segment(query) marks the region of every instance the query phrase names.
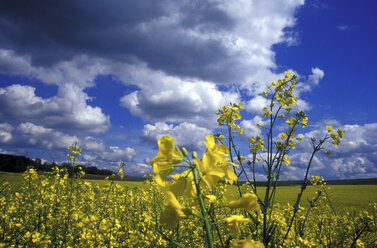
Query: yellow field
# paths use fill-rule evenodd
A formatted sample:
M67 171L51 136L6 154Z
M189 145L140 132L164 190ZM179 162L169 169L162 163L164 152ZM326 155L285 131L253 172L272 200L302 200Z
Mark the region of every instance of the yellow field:
M328 193L335 208L341 210L352 208L358 209L367 207L370 204L377 202L377 185L332 185L327 187ZM293 204L295 201L300 188L299 186L284 186L278 188L276 199L277 202L283 205L288 203ZM1 180L9 182L15 189L21 185L22 177L20 173L0 172L0 183ZM303 195L301 205L305 207L309 206L308 199L312 197L315 192L315 188L309 185ZM115 181L115 183L124 186L138 187L144 189L146 186L144 182L132 181ZM236 186L229 187L229 189L226 194L229 199L233 199L238 197L238 191ZM85 181L104 186L109 184L109 180L85 179ZM263 198L266 187L258 187L257 189Z
M179 200L169 199L169 195L159 189L153 181L139 182L71 179L58 170L51 176L38 175L34 169L22 174L12 173L1 173L0 199L0 247L180 247L206 247L206 242L198 203L181 198ZM276 206L271 218L276 225L275 236L271 239L272 247L337 247L344 244L347 248L353 243L360 247L376 245L375 235L377 231L375 224L377 206L367 205L377 201L377 185L372 185L348 186L332 186L327 189L332 203L337 213L332 210L325 197L320 199L313 208L308 208L307 199L313 199L315 188L309 187L304 195L295 221L288 235L286 235L293 212L293 205L300 187L279 187L276 201L281 204ZM231 200L240 198L236 186L219 183L212 191L203 192L216 198L216 202L211 205L207 202L206 207L212 222L214 247L225 247L226 240L233 240L231 247L263 247L259 246L235 246L239 242L252 244L251 238L260 244L263 227L260 225L262 216L258 204L248 212L248 218L244 220L245 211L241 209L230 209ZM243 221L236 225L226 223L226 219L233 221L238 218ZM245 184L241 189L244 195L251 189ZM351 209L355 206L358 211L343 211ZM258 191L262 192L264 188L259 186ZM163 219L168 225L162 224ZM3 182L10 182L8 186ZM212 221L214 217L218 221Z

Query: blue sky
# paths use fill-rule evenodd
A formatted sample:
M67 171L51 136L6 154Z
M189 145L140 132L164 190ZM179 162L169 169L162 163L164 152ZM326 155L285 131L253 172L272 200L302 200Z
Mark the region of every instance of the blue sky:
M106 1L66 1L60 2L26 1L1 1L0 6L0 152L23 155L61 162L65 160L66 147L77 140L83 149L82 163L114 170L119 160L127 163L126 174L139 176L152 171L149 162L157 153L156 143L160 136L169 135L176 139L178 146L186 146L189 150L204 151L203 140L206 134L223 131L217 127L215 111L230 102L241 102L245 108L242 112L243 120L240 124L246 134L237 138L242 152L246 157L248 150L247 137L260 133L255 125L264 121L259 116L266 103L261 93L269 83L283 77L285 69L298 75L298 106L309 114L309 127L300 131L304 139L291 156L292 164L284 170L282 179L301 179L310 154L309 137L323 135L326 124L345 129L346 137L338 148L328 147L334 154L330 158L319 154L314 162L311 175L322 175L325 179L348 178L377 178L377 106L375 95L377 88L374 73L377 67L377 3L373 1L339 1L299 0L283 1ZM258 167L257 178L263 180L262 170Z

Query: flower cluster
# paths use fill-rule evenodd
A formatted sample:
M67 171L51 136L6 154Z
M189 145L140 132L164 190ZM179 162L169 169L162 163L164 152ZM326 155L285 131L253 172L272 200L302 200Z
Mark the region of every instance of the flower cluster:
M78 145L76 141L75 143L70 146L66 149L68 149L67 157L70 161L74 162L77 167L80 164L77 161L78 157L82 156L81 155L82 150L81 149Z
M234 103L232 103L228 106L224 106L215 114L219 115L219 117L217 121L220 127L221 126L225 125L232 129L236 130L239 134L243 134L243 130L240 126L233 123L237 120L241 119L241 116L239 110L244 108L243 107L240 102L238 105Z
M344 131L342 129L338 129L335 133L332 126L326 126L327 130L330 135L331 140L332 138L332 143L336 146L340 145L341 139L344 139Z

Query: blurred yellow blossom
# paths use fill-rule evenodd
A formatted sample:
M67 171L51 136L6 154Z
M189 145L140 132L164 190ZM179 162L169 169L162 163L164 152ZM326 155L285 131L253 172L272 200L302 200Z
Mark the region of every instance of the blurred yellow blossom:
M230 229L233 234L238 234L239 232L239 223L247 223L251 222L251 220L247 218L246 218L242 215L233 215L229 217L223 219L226 223Z
M192 214L192 210L189 208L181 206L181 205L171 191L166 191L166 196L163 213L162 214L160 218L160 221L162 225L168 228L171 228L175 226L178 220L187 218Z
M250 239L247 239L243 240L231 240L230 243L230 247L233 248L262 248L266 247L261 242L252 240Z
M179 149L175 145L175 141L173 137L167 136L162 136L158 141L159 152L151 161L150 163L156 176L155 178L157 183L164 186L166 180L166 176L172 173L175 169L174 164L181 162L183 158L182 154Z
M239 200L236 200L229 202L229 208L233 209L240 208L247 209L245 210L252 211L256 211L260 208L259 207L257 200L257 196L253 193L247 193L243 195L242 196Z

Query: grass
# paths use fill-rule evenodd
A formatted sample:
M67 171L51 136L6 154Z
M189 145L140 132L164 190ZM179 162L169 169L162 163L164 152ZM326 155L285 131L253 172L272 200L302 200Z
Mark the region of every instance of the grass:
M353 208L358 209L365 209L370 203L377 203L377 185L333 185L327 186L327 191L330 196L330 199L334 207L338 211L348 210ZM300 186L284 186L278 187L276 201L277 202L283 205L288 203L293 205L300 190ZM22 177L20 173L0 172L0 182L6 181L10 183L15 191L22 185ZM312 186L308 186L304 193L300 204L305 207L309 207L308 199L312 198L315 192L315 188ZM145 187L143 182L137 181L116 180L115 182L123 186L127 186L143 188ZM231 186L227 192L227 197L230 199L234 199L238 198L238 191L235 186ZM109 184L111 181L96 179L82 179L89 182L104 185ZM258 192L263 199L264 195L265 187L257 187Z

